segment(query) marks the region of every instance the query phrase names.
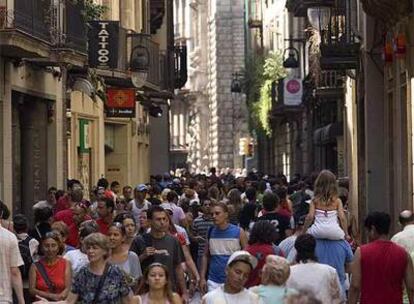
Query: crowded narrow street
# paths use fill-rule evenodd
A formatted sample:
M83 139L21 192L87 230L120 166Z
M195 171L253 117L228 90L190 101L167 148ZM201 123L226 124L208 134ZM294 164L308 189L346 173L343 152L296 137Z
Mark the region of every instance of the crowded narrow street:
M414 0L0 0L0 304L333 304L414 304Z

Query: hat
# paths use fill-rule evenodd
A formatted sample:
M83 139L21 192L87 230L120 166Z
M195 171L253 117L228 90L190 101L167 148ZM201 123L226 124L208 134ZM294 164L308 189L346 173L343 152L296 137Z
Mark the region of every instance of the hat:
M163 203L160 205L164 210L169 211L172 213L173 213L173 209L169 203Z
M135 190L137 190L139 192L143 192L148 190L148 187L144 184L140 184L136 186Z
M253 268L251 269L255 269L257 265L257 259L248 252L243 250L239 251L237 251L232 254L228 260L227 265L228 266L238 261L242 261L247 263Z

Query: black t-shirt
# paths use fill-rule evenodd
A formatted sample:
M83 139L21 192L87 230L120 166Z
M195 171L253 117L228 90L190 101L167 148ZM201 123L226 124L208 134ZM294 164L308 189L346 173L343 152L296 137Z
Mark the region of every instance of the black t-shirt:
M141 236L137 236L131 245L130 250L134 252L139 256L144 253L146 247L153 247L157 250L155 254L146 258L146 259L141 262L142 271L145 272L149 265L156 262L165 265L168 269L170 276L172 285L174 288L174 290L177 285L176 272L176 266L184 262L184 256L180 245L177 239L167 234L163 238L159 239L154 238L151 234L147 233Z
M291 228L290 227L290 218L286 216L280 214L276 212L272 212L264 215L258 218L259 222L261 220L265 220L270 221L271 224L273 224L277 231L279 236L277 242L276 240L276 244L278 244L283 240L286 238L286 230Z
M240 217L239 221L240 223L240 227L244 229L244 230L248 230L249 228L250 223L254 221L256 216L256 211L258 207L257 204L248 202L250 203L245 204L242 209L240 213Z

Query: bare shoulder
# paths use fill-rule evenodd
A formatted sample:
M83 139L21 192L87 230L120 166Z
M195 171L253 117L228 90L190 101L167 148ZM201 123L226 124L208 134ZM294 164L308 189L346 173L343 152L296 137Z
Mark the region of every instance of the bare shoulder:
M181 298L177 293L173 293L172 296L172 303L175 304L180 304L182 303L182 299Z

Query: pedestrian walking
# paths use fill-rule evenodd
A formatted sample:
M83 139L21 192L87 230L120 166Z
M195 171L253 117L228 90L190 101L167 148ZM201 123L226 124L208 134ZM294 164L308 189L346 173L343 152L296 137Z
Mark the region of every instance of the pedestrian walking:
M181 264L185 261L181 247L177 239L169 234L169 217L166 210L159 206L152 206L148 211L148 219L151 229L149 233L146 233L141 236L136 237L131 246L131 250L137 253L141 262L144 273L150 264L157 262L167 266L168 272L172 274L170 278L171 282L171 285L175 291L180 291L183 299L186 303L188 300L188 293L185 285L184 272Z
M29 274L29 288L30 294L34 297L39 296L51 301L58 301L66 299L70 290L72 277L70 262L62 257L61 256L65 248L60 235L57 231L52 231L45 234L40 243L43 255L38 262L32 264Z
M399 218L399 222L403 230L394 235L391 240L399 245L405 249L410 255L412 260L414 257L414 213L410 210L405 210L400 213Z
M270 255L279 255L283 256L282 250L277 246L273 243L277 240L277 234L276 229L270 222L266 221L259 221L254 224L249 237L248 245L246 249L250 254L256 258L258 262L256 267L252 271L246 284L247 288L254 286L259 285L261 281L260 275L264 266L266 261L266 257Z
M386 304L390 303L401 304L403 301L403 290L402 286L405 285L410 303L413 303L414 289L414 279L413 264L410 256L404 248L388 240L388 236L390 229L391 219L388 214L381 212L371 212L366 218L364 224L368 235L369 243L361 246L356 250L354 261L352 265L352 272L351 285L349 297L349 304L355 304L359 302L361 304Z
M204 252L200 274L200 288L203 293L213 290L225 282L225 274L223 271L226 267L229 257L235 252L245 248L247 245L248 240L244 230L239 227L229 223L229 211L227 205L222 202L214 204L211 210L214 224L208 232L207 241Z
M152 263L147 269L144 274L143 284L139 291L141 302L143 304L159 303L166 304L181 304L182 302L181 298L177 293L173 292L170 283L168 268L164 265L159 263Z
M126 233L125 228L122 223L115 222L110 225L108 231L108 235L110 243L111 253L109 258L109 262L113 265L118 266L124 273L127 279L129 286L134 289L138 284L139 280L142 276L141 264L137 255L133 252L129 251L129 247L124 246L126 238Z
M202 300L202 304L219 304L224 303L228 304L232 303L243 304L259 304L259 297L254 293L244 288L245 283L246 283L251 271L256 267L257 263L256 259L246 251L236 251L228 258L225 270L225 280L224 284L207 293Z
M296 261L298 264L291 266L291 273L286 285L287 287L302 291L302 290L309 291L323 304L335 304L344 303L345 301L343 297L341 297L341 289L340 284L336 270L332 267L324 264L319 263L315 254L316 242L315 238L309 234L305 234L298 236L295 242L295 248L297 252Z
M24 304L25 302L23 292L23 285L21 273L19 267L25 265L20 254L17 237L13 233L6 229L0 224L0 248L3 248L0 251L0 303L13 303L12 291L15 292L18 304ZM0 218L2 218L4 210L6 209L4 204L0 200Z
M258 295L260 300L260 304L283 304L286 297L292 294L296 294L298 292L296 290L286 287L286 282L290 275L290 269L289 262L285 258L274 255L268 255L265 261L266 261L261 274L261 285L252 287L249 290Z

